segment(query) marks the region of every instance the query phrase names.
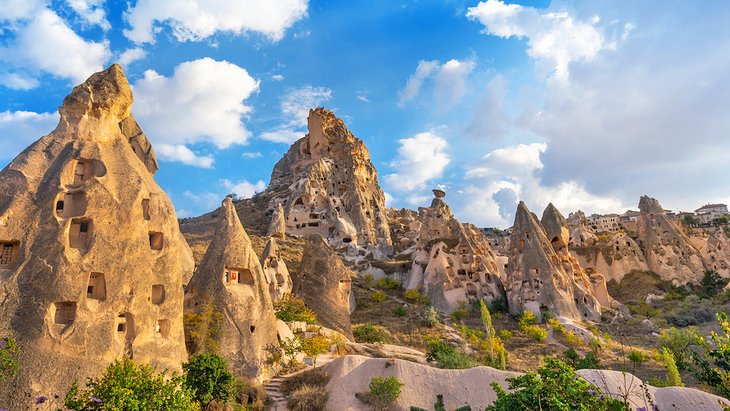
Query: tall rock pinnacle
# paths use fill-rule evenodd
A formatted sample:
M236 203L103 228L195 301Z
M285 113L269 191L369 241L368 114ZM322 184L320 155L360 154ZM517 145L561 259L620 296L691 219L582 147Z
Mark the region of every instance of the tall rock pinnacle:
M74 379L81 381L100 372L113 359L123 355L164 368L179 369L181 360L186 358L183 329L183 278L191 275L194 265L191 252L179 230L174 207L152 177L157 166L151 147L131 115L132 92L120 66L113 65L73 89L59 109L61 119L57 128L28 147L0 173L0 248L10 250L11 259L0 261L0 333L12 333L20 342L22 368L12 385L0 384L0 396L11 409L24 409L31 406L29 395L63 394Z

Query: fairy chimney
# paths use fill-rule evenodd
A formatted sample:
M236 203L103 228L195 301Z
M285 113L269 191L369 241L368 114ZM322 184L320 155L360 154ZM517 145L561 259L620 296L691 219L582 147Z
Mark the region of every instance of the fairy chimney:
M287 295L291 293L292 287L292 281L287 267L281 256L281 252L278 246L276 238L271 237L266 246L260 260L268 286L269 291L273 301L275 302Z
M284 238L286 231L286 219L284 209L280 202L276 207L269 228L267 235L269 237Z

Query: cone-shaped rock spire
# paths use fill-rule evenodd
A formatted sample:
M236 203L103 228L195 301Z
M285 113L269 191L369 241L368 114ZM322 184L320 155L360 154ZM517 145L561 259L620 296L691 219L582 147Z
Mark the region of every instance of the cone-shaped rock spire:
M216 312L222 314L221 330L217 337L219 353L226 358L234 371L243 376L256 377L261 374L268 347L277 345L276 321L266 279L258 258L253 249L251 242L238 217L231 199L227 197L221 205L218 225L213 240L195 273L189 282L185 302L186 312L196 313L210 303Z
M281 253L277 244L276 238L271 237L268 242L261 257L261 263L268 285L273 302L277 301L286 295L291 293L292 287L292 281L287 267L284 261L281 257Z

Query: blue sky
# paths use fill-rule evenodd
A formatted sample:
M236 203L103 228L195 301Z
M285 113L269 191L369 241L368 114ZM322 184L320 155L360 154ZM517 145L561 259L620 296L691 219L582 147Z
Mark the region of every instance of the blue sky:
M5 0L0 17L0 164L7 165L24 147L56 127L56 108L73 85L114 62L121 61L135 94L134 115L152 141L162 165L155 178L172 199L180 216L194 216L214 209L228 192L245 196L264 189L273 167L292 141L304 135L307 109L321 104L335 111L368 147L391 206L415 208L429 203L433 186L446 188L448 201L459 218L483 226L508 226L520 198L538 213L552 200L562 211L619 212L636 205L641 194L653 195L667 208L691 210L706 202L730 201L727 158L730 103L730 6L727 2L643 1L372 1L241 0L237 1Z

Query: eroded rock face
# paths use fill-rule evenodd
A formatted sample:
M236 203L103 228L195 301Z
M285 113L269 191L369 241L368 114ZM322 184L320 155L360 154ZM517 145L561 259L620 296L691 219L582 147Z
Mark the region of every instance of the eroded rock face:
M701 252L707 265L706 269L715 271L724 277L730 277L730 240L722 229L715 229L710 232L704 247L701 248Z
M554 207L548 207L543 218L549 229L548 233L536 216L529 211L524 202L520 202L517 209L510 243L512 248L510 253L507 271L506 291L510 313L515 315L527 310L533 312L538 318L542 318L542 313L549 312L558 317L565 319L599 321L601 313L599 303L586 286L586 276L567 251L567 244L569 240L569 234L565 220Z
M325 327L338 331L350 339L354 339L352 334L350 318L351 307L354 307L354 299L351 292L352 271L345 266L340 258L319 235L314 234L307 237L301 264L298 273L293 276L293 294L303 299L306 305L315 312L320 323Z
M385 197L378 183L377 173L369 157L369 153L363 142L355 137L332 112L323 108L310 110L308 121L309 134L293 144L287 153L274 167L266 194L272 196L268 207L273 208L282 203L286 216L286 231L291 235L303 236L315 233L329 240L332 245L357 245L362 247L377 246L386 252L392 244L385 214Z
M661 276L663 280L671 281L677 284L683 284L689 282L698 282L702 277L705 267L700 251L693 246L688 238L680 228L667 218L664 210L656 199L646 196L642 196L639 203L640 212L639 227L639 238L643 245L648 268Z
M115 64L105 71L95 74L66 97L60 109L61 119L56 129L31 145L0 173L0 313L0 334L13 334L22 346L20 374L15 379L0 384L0 397L11 410L31 408L30 396L64 394L74 380L82 381L101 372L114 359L126 354L137 361L176 371L186 358L183 329L183 278L191 275L194 265L191 252L180 232L173 205L153 179L156 163L151 147L131 115L132 92L121 68Z
M267 235L270 237L280 238L284 238L286 231L286 219L284 209L282 204L278 204L274 212L269 228Z
M287 267L282 257L275 238L271 237L266 246L260 260L272 299L275 302L287 295L291 293L292 287L292 281Z
M227 359L231 367L237 374L251 378L260 377L269 346L278 346L276 328L276 321L266 278L258 257L253 250L251 242L237 215L231 199L227 198L221 204L219 222L214 238L200 264L188 285L188 290L185 297L185 311L196 312L207 303L212 303L216 311L224 315L218 341L220 354Z
M434 190L435 197L430 207L420 208L415 221L403 221L402 226L418 231L418 236L414 238L407 230L402 237L414 243L411 252L413 263L404 283L408 289L418 289L430 298L435 306L448 311L457 309L460 301L466 302L483 298L488 304L498 299L506 301L503 287L496 261L496 257L489 246L489 242L480 230L471 224L462 224L454 217L450 209L443 199L445 193L440 190Z

